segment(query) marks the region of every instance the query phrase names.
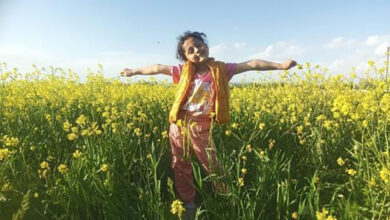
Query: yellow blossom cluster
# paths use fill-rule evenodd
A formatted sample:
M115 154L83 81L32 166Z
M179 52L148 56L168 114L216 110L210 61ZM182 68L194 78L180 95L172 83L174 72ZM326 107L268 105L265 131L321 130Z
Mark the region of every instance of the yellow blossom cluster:
M40 163L40 167L39 165L40 169L39 168L38 172L40 178L44 178L48 176L48 174L50 171L50 167L48 162L47 161L43 161Z
M380 173L380 178L386 183L388 183L386 184L390 183L390 170L385 167L384 167L380 170L379 175Z
M11 152L8 148L3 148L2 150L0 147L0 161L4 160L5 159L11 155L12 154L12 150Z
M14 167L15 164L32 162L38 171L41 182L55 183L66 174L83 173L83 178L87 179L91 177L84 174L87 165L94 163L90 169L103 173L105 186L111 185L109 177L117 167L107 162L118 160L118 158L109 158L119 152L125 163L135 163L139 161L128 149L137 149L137 156L155 161L169 148L168 117L170 108L175 96L176 86L163 82L159 83L122 81L106 79L101 75L90 74L84 82L80 82L78 76L73 72L59 69L50 74L43 74L38 71L24 75L15 70L0 72L0 115L2 119L0 135L0 162L3 166L0 177L0 181L14 175L8 170L21 169L28 166ZM307 64L297 66L299 70L307 70L295 73L283 72L280 76L280 81L268 81L264 79L243 85L233 86L230 92L230 110L231 122L212 131L218 134L216 146L221 146L227 152L234 150L241 153L232 154L240 167L235 171L239 173L234 178L234 185L241 187L245 185L252 187L253 176L259 171L251 167L262 166L280 152L287 157L293 155L295 166L300 169L301 163L316 167L323 167L330 173L335 166L339 177L335 176L337 180L359 181L364 177L369 186L381 187L390 183L390 172L388 166L388 149L384 148L382 143L377 146L379 154L371 155L368 161L374 161L375 173L366 175L367 169L354 166L365 161L355 161L346 153L353 152L352 140L370 140L372 133L384 140L382 131L388 127L390 115L390 81L379 77L363 79L356 84L356 73L351 73L351 81L340 75L329 75ZM181 216L184 210L181 201L177 200L172 203L172 213ZM317 219L335 219L324 209L316 213ZM11 184L18 181L0 182L4 190L12 188ZM293 219L301 218L297 212L288 212ZM112 150L118 145L123 145L123 151ZM185 127L184 121L179 120L176 126ZM43 197L43 193L37 191L35 198ZM154 152L149 148L152 144L156 146ZM369 62L370 67L375 67L374 63ZM353 178L345 178L346 174ZM361 151L368 152L367 148Z
M316 211L316 214L317 220L336 220L338 219L330 215L328 215L329 213L329 211L324 208L323 208L321 212L320 211Z
M19 143L19 139L16 137L9 137L8 135L4 135L2 139L2 143L3 142L5 146L9 147L13 147L18 145Z
M68 170L69 170L67 165L65 164L60 164L58 167L58 171L62 174L64 174L68 172Z
M176 213L181 220L183 214L185 210L185 208L183 206L183 202L179 200L176 200L172 202L171 207L171 213L175 215Z

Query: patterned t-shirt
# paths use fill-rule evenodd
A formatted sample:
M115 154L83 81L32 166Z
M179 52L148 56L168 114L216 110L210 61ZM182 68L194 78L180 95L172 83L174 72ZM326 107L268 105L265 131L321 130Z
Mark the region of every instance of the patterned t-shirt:
M191 83L187 96L184 101L180 109L186 111L191 112L193 116L209 116L211 112L214 112L215 98L215 88L213 80L211 70L202 74L194 73L194 79ZM176 66L171 66L171 72L173 80L175 84L179 83L182 69L184 65L180 65ZM227 70L228 80L230 81L233 76L233 72L235 68L236 64L234 63L227 63Z

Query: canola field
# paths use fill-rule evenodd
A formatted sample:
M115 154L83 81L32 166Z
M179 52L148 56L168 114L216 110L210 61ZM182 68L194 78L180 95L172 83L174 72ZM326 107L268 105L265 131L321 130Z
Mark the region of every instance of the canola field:
M307 64L280 74L277 80L262 80L232 85L230 92L230 110L232 120L224 126L215 125L212 132L219 160L225 171L224 176L207 175L195 159L193 163L193 172L197 190L197 219L390 219L390 169L389 152L390 80L385 78L385 68L370 62L365 77L357 78L353 70L345 75L335 75L320 67ZM175 86L169 83L150 80L135 83L105 78L102 70L89 74L85 82L81 82L75 72L58 69L37 69L29 73L21 73L16 69L9 70L4 62L0 67L0 219L180 219L183 209L175 193L168 135L168 115L175 93ZM226 194L213 190L213 181L223 181L227 187ZM269 75L266 71L257 74Z

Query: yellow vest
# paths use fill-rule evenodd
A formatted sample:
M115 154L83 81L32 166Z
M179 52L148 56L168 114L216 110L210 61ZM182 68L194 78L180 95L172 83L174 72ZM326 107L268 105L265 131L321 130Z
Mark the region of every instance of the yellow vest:
M205 62L211 71L214 82L216 94L215 107L215 121L219 124L223 124L227 123L230 119L229 110L229 90L227 72L227 68L226 64L222 62L216 61L212 58L210 58ZM177 92L176 97L169 115L169 121L172 123L178 121L178 113L183 102L186 96L194 76L195 67L194 64L189 61L187 61L183 67L182 70Z

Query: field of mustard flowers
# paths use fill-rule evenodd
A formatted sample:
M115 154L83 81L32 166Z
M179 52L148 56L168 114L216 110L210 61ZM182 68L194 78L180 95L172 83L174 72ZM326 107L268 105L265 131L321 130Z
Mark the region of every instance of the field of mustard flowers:
M282 72L276 81L268 78L269 73L260 72L265 76L257 81L231 85L231 123L213 128L213 135L219 159L225 170L225 176L206 175L197 162L193 162L193 171L197 189L197 219L390 219L390 173L389 152L390 80L384 79L385 69L370 62L365 78L357 78L353 70L345 75L330 74L326 69L308 63L289 72ZM176 88L170 83L150 81L134 83L104 78L102 68L88 76L82 84L74 72L50 67L23 74L16 69L9 70L6 64L1 63L0 73L0 219L180 219L183 209L175 194L168 136L168 115ZM228 189L227 193L214 192L212 185L215 180L225 182Z

